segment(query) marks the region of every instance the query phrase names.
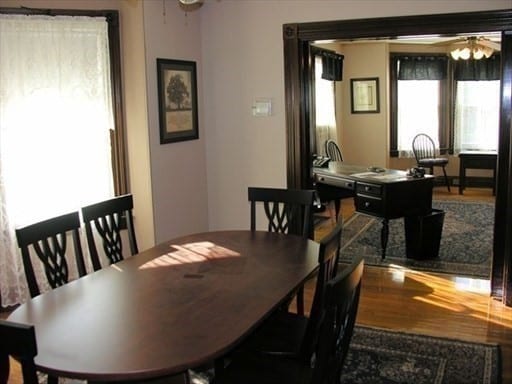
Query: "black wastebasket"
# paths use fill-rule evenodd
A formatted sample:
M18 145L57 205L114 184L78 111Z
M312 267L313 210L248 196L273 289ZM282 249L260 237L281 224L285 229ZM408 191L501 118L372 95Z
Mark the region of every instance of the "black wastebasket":
M406 244L406 254L407 258L418 259L428 259L437 258L439 254L439 249L445 213L444 210L432 209L431 213L423 216L404 217Z

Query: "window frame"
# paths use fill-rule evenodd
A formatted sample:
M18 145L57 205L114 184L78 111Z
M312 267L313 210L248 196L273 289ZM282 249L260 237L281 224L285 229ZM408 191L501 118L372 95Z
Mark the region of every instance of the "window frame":
M7 14L34 15L57 16L76 16L105 17L108 25L108 31L112 96L114 122L115 128L110 135L114 192L116 196L128 193L128 186L125 138L124 113L122 98L121 65L120 38L119 13L117 10L90 10L58 9L20 8L4 8L0 7L0 13Z
M447 78L440 81L440 93L439 130L438 134L439 142L439 150L441 154L453 154L454 135L453 118L454 98L453 81L453 67L451 60L447 60ZM425 56L447 56L443 53L439 54L427 52L425 53L395 52L397 53L390 53L390 127L390 157L399 157L398 142L398 73L396 64L400 57L409 56L414 56L418 57Z

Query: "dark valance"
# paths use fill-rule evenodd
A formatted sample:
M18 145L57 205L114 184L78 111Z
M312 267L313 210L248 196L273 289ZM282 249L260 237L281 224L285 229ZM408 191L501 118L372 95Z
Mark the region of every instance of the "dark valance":
M483 81L500 80L501 64L500 55L495 54L489 58L477 60L469 59L471 60L461 60L455 61L455 69L454 78L458 81Z
M414 56L402 56L398 58L399 65L398 72L398 80L442 80L447 78L447 57L443 56L421 55L416 55Z
M344 56L333 51L328 50L314 46L316 47L312 47L312 51L313 55L321 57L322 63L322 74L321 78L326 80L335 81L342 81L343 63Z

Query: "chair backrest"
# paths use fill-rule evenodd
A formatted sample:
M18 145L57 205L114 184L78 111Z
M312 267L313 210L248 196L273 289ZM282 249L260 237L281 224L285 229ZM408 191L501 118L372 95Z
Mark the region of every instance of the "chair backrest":
M251 231L256 230L256 203L262 201L267 221L267 230L270 232L286 233L299 235L307 238L312 236L312 209L315 191L311 190L248 187L248 199L251 204L250 221L250 227Z
M344 269L333 279L326 284L324 310L321 316L319 336L315 354L311 360L314 365L312 383L319 384L329 384L338 383L343 365L348 352L349 346L353 333L358 308L364 264L363 259L359 259Z
M313 300L310 311L309 319L299 352L302 357L309 360L313 352L318 338L319 327L325 295L325 287L328 281L332 280L336 276L340 254L342 230L343 228L343 221L340 219L332 230L320 240L319 257L319 264Z
M28 384L37 384L38 380L34 362L34 358L37 354L37 346L34 326L20 324L0 319L0 384L5 384L8 382L10 369L9 356L16 358L20 362L22 370L23 383Z
M73 240L75 259L78 272L80 277L84 276L86 272L80 238L79 232L80 226L79 212L74 212L66 214L26 226L15 230L18 244L20 248L26 277L31 297L39 296L40 292L32 263L30 248L32 247L41 262L42 262L49 285L52 289L67 283L69 278L69 273L68 262L66 258L67 248L67 236L70 232Z
M413 152L417 162L423 159L428 158L436 158L436 151L435 144L432 138L425 134L421 133L416 135L413 139L412 146Z
M327 156L333 161L343 161L343 159L341 151L339 147L334 140L330 139L325 142L325 151Z
M86 232L87 241L93 269L96 271L102 268L96 244L92 223L94 223L94 227L101 238L104 252L111 265L124 259L123 252L123 244L121 234L122 229L127 229L128 238L130 247L131 255L138 253L138 249L134 227L133 218L133 198L131 194L125 194L81 208L81 210Z

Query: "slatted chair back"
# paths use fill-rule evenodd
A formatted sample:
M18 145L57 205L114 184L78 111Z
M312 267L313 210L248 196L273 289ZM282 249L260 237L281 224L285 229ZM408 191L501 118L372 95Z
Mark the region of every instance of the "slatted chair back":
M38 380L34 362L34 358L37 354L37 347L34 326L20 324L0 319L0 384L4 384L8 383L10 370L9 356L11 356L20 362L22 370L23 383L28 384L37 384Z
M271 232L286 233L299 235L305 237L312 237L312 209L315 190L282 189L273 188L248 187L248 199L251 205L250 208L250 230L256 231L256 207L257 203L262 201L267 221L267 230Z
M363 259L359 259L343 270L332 280L327 282L325 292L325 303L324 310L321 316L319 337L315 355L311 361L314 366L312 384L339 383L340 374L347 355L354 328L359 302L364 264Z
M127 231L131 255L138 253L138 249L134 227L133 218L133 198L131 194L126 194L81 208L82 217L85 226L87 241L93 269L96 271L102 268L98 251L96 245L93 227L101 238L104 252L111 265L124 259L123 252L123 245L121 231L126 228Z
M26 277L31 297L40 295L40 290L33 267L30 249L32 248L44 267L45 274L49 284L52 289L63 285L67 283L69 279L69 273L68 262L66 256L68 252L67 240L67 236L70 232L72 236L75 260L79 276L83 277L86 273L79 232L80 226L79 212L74 212L66 214L26 226L15 230L18 244L20 248Z
M320 240L319 259L319 266L316 281L314 296L306 329L301 345L299 353L303 358L309 359L313 353L318 337L320 318L322 314L322 309L324 305L325 291L326 284L336 276L338 268L338 264L340 256L341 240L343 223L341 219L332 230L325 237Z
M331 139L330 139L325 142L325 152L328 157L333 161L343 161L343 159L341 151L339 147L335 141Z
M422 159L432 159L436 157L436 149L435 144L432 138L425 134L419 134L414 137L412 145L414 155L418 164L419 164Z

